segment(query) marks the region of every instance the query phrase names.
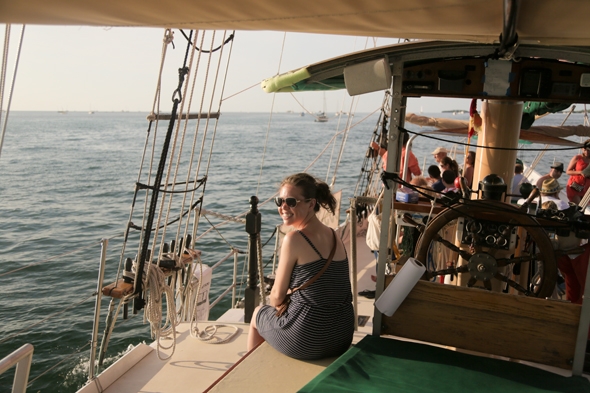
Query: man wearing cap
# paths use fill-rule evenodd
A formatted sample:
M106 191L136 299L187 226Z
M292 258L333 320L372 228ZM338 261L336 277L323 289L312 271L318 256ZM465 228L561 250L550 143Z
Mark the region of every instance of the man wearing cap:
M511 194L516 195L511 198L512 203L517 202L520 198L520 188L521 184L525 183L529 183L529 180L524 176L523 171L524 168L523 163L518 157L516 160L513 180L511 190Z
M441 170L441 174L444 170L441 165L442 160L447 156L448 151L443 147L437 147L432 153L436 162Z
M545 175L540 177L537 181L536 185L538 189L541 189L544 181L552 178L556 180L560 178L564 171L564 167L563 163L559 162L554 162L551 168L549 173Z

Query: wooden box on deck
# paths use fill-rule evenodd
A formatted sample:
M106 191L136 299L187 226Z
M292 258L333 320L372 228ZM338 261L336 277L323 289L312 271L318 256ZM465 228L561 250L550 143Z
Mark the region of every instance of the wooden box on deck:
M392 317L383 316L381 334L392 335L494 355L534 362L571 370L573 359L581 306L562 301L541 299L491 292L479 289L460 287L424 281L419 281ZM386 286L391 282L393 275L386 276Z

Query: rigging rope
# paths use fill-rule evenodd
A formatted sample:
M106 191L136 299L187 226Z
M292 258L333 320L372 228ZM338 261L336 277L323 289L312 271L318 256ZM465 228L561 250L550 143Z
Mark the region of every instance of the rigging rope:
M136 187L140 182L148 150L151 128L153 121L149 121L148 127L144 144L137 176L136 185L129 215L127 226L125 230L125 237L119 257L119 263L117 273L117 280L121 278L124 265L127 242L130 228L131 228L133 215L135 210L135 205L139 189ZM154 99L150 116L159 113L161 93L162 77L168 46L173 43L174 33L169 29L164 30L160 60L160 66L157 79ZM153 136L153 146L155 146L159 121L157 116L156 118ZM148 172L147 184L149 184L151 178L152 168L151 164L154 158L154 152L152 149L152 155ZM147 196L144 203L144 210L143 219L145 222L145 213L147 209ZM144 232L141 232L139 241L140 243Z
M270 132L271 125L274 111L274 106L276 97L276 93L273 93L267 128L261 161L259 175L257 183L256 191L255 195L258 195L262 178L262 174L264 165ZM279 62L277 71L277 75L281 74L280 73L280 69L284 52L284 48L286 39L286 32L284 32L281 51L279 58Z
M24 42L25 25L23 25L19 42L15 63L12 81L8 101L6 112L0 135L0 157L2 151L3 143L7 125L13 95L13 91L17 76L23 40ZM3 55L2 72L1 76L0 97L0 120L2 119L2 115L4 95L6 71L6 66L8 51L8 42L10 35L10 24L6 24L6 28L5 47Z
M179 119L171 146L171 150L166 175L165 188L160 205L160 213L158 224L164 215L164 222L170 223L170 215L173 209L173 200L176 193L175 188L181 184L185 184L180 205L180 212L186 210L186 205L195 207L195 200L203 201L207 182L203 183L200 197L188 189L189 185L197 181L201 168L204 162L204 180L208 176L218 122L216 118L210 137L210 121L216 94L221 90L222 97L227 77L227 71L233 47L233 40L226 38L226 31L217 62L213 62L213 56L208 56L206 61L202 61L202 53L211 53L212 51L196 50L197 36L193 42L189 41L193 49L190 53L189 68L191 72L187 74L187 80L182 93L177 89L174 96L185 97L179 109ZM180 304L180 318L188 312L188 302L194 292L191 284L193 277L192 271L194 264L190 264L187 268L181 270L175 275L171 285L176 288L177 298ZM190 146L187 142L189 114L193 103L196 81L203 78L199 112L203 114L205 108L208 114L203 122L201 117L197 118L191 149L186 149L189 153L189 160L185 163L181 159L185 145ZM175 239L192 239L186 241L185 247L192 247L198 228L200 213L191 215L187 220L183 214L179 217L176 231ZM230 41L225 74L220 73L226 45ZM154 239L161 238L160 252L162 252L165 237L168 229L165 225L160 235L156 232ZM178 182L181 169L186 171L186 182ZM206 328L204 333L213 336L218 328ZM206 36L204 32L200 38L200 48L202 48ZM211 48L216 38L216 32L212 32L211 37ZM196 335L205 340L211 340L212 337L205 338L201 332ZM205 155L206 149L205 142L210 143L208 155ZM221 113L219 109L223 100L220 97L217 112ZM198 75L202 69L204 75L199 79ZM193 152L200 151L198 158ZM191 173L196 180L190 181ZM210 92L211 96L206 100L206 95ZM193 229L188 229L192 221ZM200 149L197 149L201 137ZM155 239L152 250L156 247ZM198 209L203 209L201 203ZM181 232L185 233L182 238Z
M211 50L204 50L194 46L190 38L186 36L186 35L182 29L180 29L180 31L187 41L193 46L194 50L204 53L208 53L207 54L215 52L219 50L225 45L227 44L234 39L234 35L235 31L227 39L223 41L223 43L216 48Z

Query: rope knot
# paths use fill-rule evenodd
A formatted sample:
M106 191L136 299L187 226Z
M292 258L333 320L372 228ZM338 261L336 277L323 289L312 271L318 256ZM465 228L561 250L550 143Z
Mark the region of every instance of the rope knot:
M166 45L167 44L173 43L174 37L174 33L172 30L168 29L167 29L164 36L163 41Z

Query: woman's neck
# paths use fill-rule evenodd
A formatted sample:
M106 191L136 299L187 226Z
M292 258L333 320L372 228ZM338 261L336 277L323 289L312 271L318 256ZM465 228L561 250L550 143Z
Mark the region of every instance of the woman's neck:
M301 231L305 229L311 229L311 230L320 222L315 213L316 212L311 212L309 215L304 218L300 224L296 226L296 229Z

